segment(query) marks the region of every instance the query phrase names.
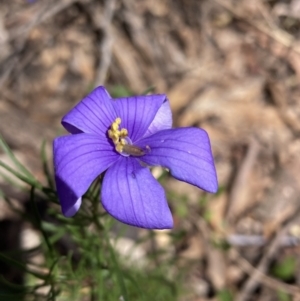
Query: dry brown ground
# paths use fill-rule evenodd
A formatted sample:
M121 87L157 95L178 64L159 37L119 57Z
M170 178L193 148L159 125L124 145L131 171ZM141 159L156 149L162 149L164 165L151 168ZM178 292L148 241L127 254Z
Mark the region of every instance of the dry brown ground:
M37 157L43 137L50 141L59 133L61 117L94 86L104 83L112 93L117 94L120 86L126 87L135 95L154 85L154 92L167 93L172 106L175 126L198 126L207 130L211 138L221 190L217 196L208 196L207 204L199 206L200 191L183 183L168 180L166 184L176 195L187 196L186 214L177 214L176 196L171 197L177 229L184 229L187 235L174 249L183 262L193 259L194 265L187 277L187 285L191 287L190 294L182 300L217 300L216 292L229 288L237 300L281 300L277 291L287 292L293 300L300 300L300 262L299 255L300 223L299 218L300 198L300 0L173 0L55 0L38 0L31 4L23 0L2 1L0 6L0 132L19 157L34 170L37 176L41 176L40 165ZM288 283L274 277L269 268L287 256L294 256L297 269ZM214 244L224 240L233 246L226 252Z

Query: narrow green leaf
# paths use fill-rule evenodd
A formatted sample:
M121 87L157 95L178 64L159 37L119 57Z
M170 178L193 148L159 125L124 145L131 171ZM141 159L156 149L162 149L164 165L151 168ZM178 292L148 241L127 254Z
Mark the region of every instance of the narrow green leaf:
M32 174L20 163L14 155L13 153L7 144L4 140L2 136L0 134L0 146L3 150L9 157L18 169L25 175L32 180L34 180L34 178Z
M277 294L279 300L282 301L290 301L292 300L290 296L287 292L282 291L278 291Z
M142 95L147 95L149 93L154 91L155 87L156 86L151 86L147 88L147 89L142 92Z
M23 271L36 277L40 279L45 280L48 278L48 275L46 275L36 272L32 271L29 269L23 264L7 256L2 253L0 253L0 260L6 263L8 263L13 266Z
M132 95L131 91L124 86L120 85L115 85L110 89L110 93L113 98L125 97L128 96Z
M293 277L297 269L296 258L292 256L287 256L289 257L284 258L281 262L277 263L272 270L273 274L277 277L283 280L288 280Z
M220 290L217 295L218 300L223 301L232 301L233 299L231 293L228 289L222 289L224 290Z
M17 301L24 300L24 293L1 293L0 291L0 300L11 301Z
M22 217L24 216L24 212L19 208L16 208L16 207L8 197L4 195L2 191L0 191L0 195L10 208L11 210L17 214L18 214Z
M43 188L41 184L32 177L29 177L22 174L14 170L9 166L3 162L1 160L0 162L0 166L2 167L18 178L22 181L28 184L37 188L41 189Z
M41 232L45 242L50 252L51 257L53 254L53 248L48 238L48 236L46 232L42 226L42 222L41 219L35 200L35 189L33 185L30 191L30 200L31 206L33 210L35 217L35 219L36 225Z
M43 166L43 170L50 188L54 189L53 177L50 171L47 160L46 149L46 142L47 141L43 140L41 148L41 157Z
M115 271L117 278L118 283L120 287L121 293L123 297L124 301L129 301L128 295L124 280L122 273L117 260L115 254L114 250L111 245L106 231L104 231L107 244L111 258Z
M7 287L13 289L14 291L25 292L28 290L27 287L23 286L24 285L19 285L12 283L5 279L3 275L0 275L0 283L1 283Z

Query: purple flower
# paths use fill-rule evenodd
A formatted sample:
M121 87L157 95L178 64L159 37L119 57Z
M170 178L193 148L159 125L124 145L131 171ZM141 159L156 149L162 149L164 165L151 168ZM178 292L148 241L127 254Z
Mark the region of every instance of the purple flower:
M126 224L149 229L161 229L172 228L173 224L172 216L166 200L165 191L152 175L147 166L159 165L168 168L176 179L187 182L209 192L217 192L217 178L208 135L204 130L192 127L172 129L172 117L168 99L165 94L160 94L145 96L137 96L112 99L104 87L100 86L94 90L70 111L62 120L62 125L72 134L56 138L54 142L54 155L55 177L58 196L61 204L63 214L68 217L73 216L78 210L81 204L82 197L94 180L106 170L101 189L101 198L103 206L113 217Z

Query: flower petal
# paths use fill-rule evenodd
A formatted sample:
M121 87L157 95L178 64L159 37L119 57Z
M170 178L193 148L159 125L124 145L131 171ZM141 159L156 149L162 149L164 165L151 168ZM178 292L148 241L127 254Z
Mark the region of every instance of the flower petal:
M120 221L127 224L143 228L152 229L165 229L174 227L171 213L167 203L164 190L152 175L148 168L142 167L136 159L128 157L121 157L114 165L109 168L104 177L102 188L102 203L105 209L114 217Z
M169 101L166 97L165 100L157 112L157 113L154 118L143 137L146 137L151 135L159 131L172 128L172 114L170 106Z
M162 94L158 94L154 95L150 95L127 97L115 99L114 103L116 111L118 115L122 120L121 127L128 129L130 139L134 142L145 134L150 125L154 119L160 108L166 99L166 95Z
M67 114L63 117L62 121L62 125L71 133L75 134L84 132L87 133L102 134L106 134L108 129L117 116L113 106L112 100L110 96L106 90L103 86L100 86L95 89L88 95L79 103Z
M58 196L62 207L63 214L66 216L71 216L75 214L79 208L81 203L81 197L87 190L95 178L104 171L118 159L119 155L115 152L113 147L106 138L102 138L93 134L86 134L81 134L64 136L55 139L53 144L54 156L55 177Z
M143 157L140 157L141 160L150 165L160 165L168 168L173 176L179 180L189 183L209 192L215 193L218 188L216 172L215 168L208 135L203 129L195 128L189 127L191 128L183 128L164 130L146 138L144 138L137 142L136 145L148 151Z

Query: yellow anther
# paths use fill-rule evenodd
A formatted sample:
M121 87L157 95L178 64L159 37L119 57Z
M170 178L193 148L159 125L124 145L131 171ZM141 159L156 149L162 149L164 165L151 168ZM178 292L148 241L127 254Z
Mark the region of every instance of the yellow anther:
M108 133L109 137L109 138L113 139L114 138L119 138L119 135L115 132L114 132L111 130L110 129Z
M116 151L121 152L123 151L123 145L119 144L116 144L116 148L115 146Z
M111 129L113 131L117 131L119 127L119 123L118 125L115 121L113 124L112 122Z
M115 135L114 131L110 130L108 130L108 134L109 138L111 138L115 137Z
M128 133L127 129L123 128L122 128L120 132L120 136L122 137L126 137L128 134Z
M108 131L108 136L113 142L115 146L116 151L120 152L121 153L122 152L124 147L127 143L125 138L128 136L128 130L124 128L123 127L120 131L119 128L119 127L121 123L121 118L117 117L111 125L109 130Z
M119 139L117 138L112 138L112 140L116 146L119 142Z

